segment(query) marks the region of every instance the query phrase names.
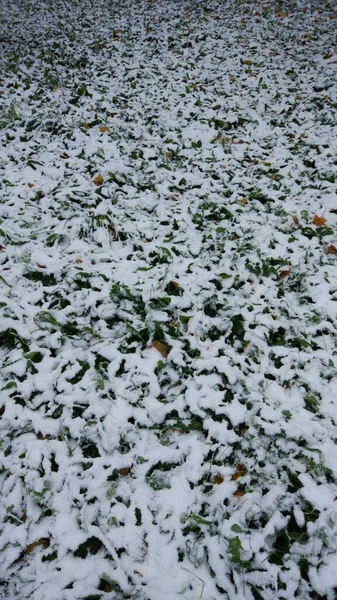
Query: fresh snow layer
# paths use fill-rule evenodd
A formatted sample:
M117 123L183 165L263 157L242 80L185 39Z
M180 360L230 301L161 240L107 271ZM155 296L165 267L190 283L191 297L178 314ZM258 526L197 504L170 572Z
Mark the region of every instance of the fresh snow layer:
M336 498L337 382L336 329L337 301L337 86L336 5L335 1L155 0L44 0L3 0L0 23L0 183L0 312L0 415L0 600L294 600L335 600L337 591L337 513Z

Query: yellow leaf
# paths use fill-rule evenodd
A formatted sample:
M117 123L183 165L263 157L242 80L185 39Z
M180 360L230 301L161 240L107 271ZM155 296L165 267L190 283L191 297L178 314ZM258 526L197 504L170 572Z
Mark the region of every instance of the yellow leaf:
M247 205L248 203L248 199L246 198L242 198L237 202L243 206Z
M100 173L93 179L93 183L97 186L99 186L103 184L104 180L104 178L102 174Z
M250 66L254 64L253 61L249 60L251 59L247 59L243 61L243 65L244 64L248 66Z
M312 221L314 225L321 227L326 225L327 221L327 219L323 217L321 217L316 214L315 214Z
M99 130L101 133L110 132L110 128L106 126L101 126L100 125Z
M166 359L169 353L169 347L165 344L159 341L155 340L153 340L152 343L152 347L153 347L160 352L161 355Z

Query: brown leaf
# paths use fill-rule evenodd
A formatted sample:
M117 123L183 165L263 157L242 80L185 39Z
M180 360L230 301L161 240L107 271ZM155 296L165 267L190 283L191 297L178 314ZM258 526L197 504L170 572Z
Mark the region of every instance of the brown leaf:
M30 544L24 549L24 553L26 554L31 552L32 551L37 547L42 546L45 548L47 548L48 547L50 542L49 539L50 538L40 538L40 539Z
M170 286L175 289L179 288L179 283L177 281L171 280L169 283Z
M292 217L293 221L294 224L297 225L299 224L299 220L298 215L297 217L296 215Z
M89 127L88 123L87 122L83 122L81 125L82 128L84 129L88 129Z
M321 227L326 225L327 221L327 219L323 217L321 217L316 214L315 214L312 221L314 225Z
M233 495L237 498L239 498L245 495L246 493L245 486L241 486L241 484L236 491L235 491Z
M239 464L236 465L235 469L236 469L234 474L232 475L231 479L234 481L246 475L248 471L244 465L239 463Z
M101 133L110 132L110 128L106 126L101 126L100 125L99 130Z
M215 105L210 108L215 111L220 109L223 107L219 104Z
M102 174L100 173L93 179L93 183L97 186L99 186L103 184L104 180L104 178Z
M130 471L130 468L128 467L124 467L120 469L119 469L118 473L122 476L126 476Z
M45 267L47 266L39 263L37 263L37 267L43 269L47 268Z
M34 184L33 183L29 183L27 184L29 188L35 187L34 186Z
M254 64L252 60L248 59L247 59L243 61L243 64L250 66Z
M280 279L284 279L286 277L290 274L290 270L282 270L278 275L278 276Z
M326 248L326 253L331 254L335 254L336 256L337 252L337 247L332 244L330 245Z
M243 206L247 205L248 203L248 199L246 198L242 198L237 202Z
M152 347L153 347L159 351L161 355L165 358L167 358L168 355L170 350L168 345L156 340L153 340L152 343Z
M210 483L214 484L219 485L224 481L224 479L220 474L216 474L210 479Z

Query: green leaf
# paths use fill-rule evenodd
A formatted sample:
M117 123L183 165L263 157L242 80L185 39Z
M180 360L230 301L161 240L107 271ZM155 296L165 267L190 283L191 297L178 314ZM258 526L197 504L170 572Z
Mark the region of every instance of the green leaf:
M242 548L241 542L239 537L237 536L236 536L230 540L228 545L228 549L229 553L231 556L231 560L236 564L241 564L242 560L241 559L241 554L240 552Z

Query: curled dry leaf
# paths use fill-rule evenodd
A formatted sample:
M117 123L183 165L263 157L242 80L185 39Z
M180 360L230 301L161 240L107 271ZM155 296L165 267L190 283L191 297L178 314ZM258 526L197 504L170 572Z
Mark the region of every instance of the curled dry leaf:
M327 219L323 217L321 217L316 214L315 214L312 221L314 225L321 227L326 225L327 221Z
M106 126L101 126L100 125L99 130L101 133L110 132L110 128Z
M48 547L50 542L49 538L40 538L40 539L30 544L24 549L24 553L27 554L31 552L37 547L42 546L45 548L47 548Z

